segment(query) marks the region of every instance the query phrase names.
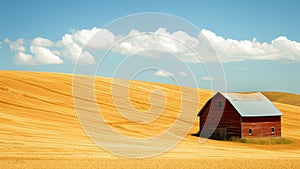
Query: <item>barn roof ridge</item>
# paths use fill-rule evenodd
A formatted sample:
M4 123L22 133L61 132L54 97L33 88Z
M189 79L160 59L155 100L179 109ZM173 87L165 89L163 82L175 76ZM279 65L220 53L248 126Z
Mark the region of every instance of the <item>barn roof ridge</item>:
M260 92L243 94L239 93L234 93L218 92L216 95L219 93L225 97L234 107L239 113L242 117L253 117L274 116L282 116L282 113L274 106L270 100L261 93Z
M239 93L218 92L214 95L213 95L209 101L219 94L220 94L227 99L238 112L241 116L242 117L258 117L277 116L282 116L282 114L273 104L268 98L261 93L260 92L243 94ZM207 105L208 101L203 108L202 108L198 114L199 116L202 111Z

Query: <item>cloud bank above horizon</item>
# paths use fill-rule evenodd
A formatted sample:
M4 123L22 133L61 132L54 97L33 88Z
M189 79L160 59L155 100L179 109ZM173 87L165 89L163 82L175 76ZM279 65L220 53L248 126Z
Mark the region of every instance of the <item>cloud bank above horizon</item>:
M55 42L49 39L38 37L31 40L25 40L21 38L14 41L7 38L4 41L14 53L14 63L21 65L34 65L63 64L67 60L81 64L94 64L96 59L88 52L83 49L87 48L96 48L102 50L107 50L113 45L112 52L124 55L129 55L138 51L141 56L157 58L163 57L163 52L151 52L144 50L150 47L168 52L180 57L185 63L197 63L201 62L188 47L193 47L201 44L200 37L204 36L208 41L218 55L222 63L243 61L248 60L270 60L289 63L296 62L300 62L300 43L289 39L284 36L280 36L269 42L258 42L255 38L251 40L243 40L227 39L207 29L202 29L199 33L198 37L193 37L183 31L169 32L164 28L160 28L150 34L146 34L133 29L126 35L116 35L109 30L95 27L90 29L75 30L62 36L59 41ZM167 73L158 72L163 76Z

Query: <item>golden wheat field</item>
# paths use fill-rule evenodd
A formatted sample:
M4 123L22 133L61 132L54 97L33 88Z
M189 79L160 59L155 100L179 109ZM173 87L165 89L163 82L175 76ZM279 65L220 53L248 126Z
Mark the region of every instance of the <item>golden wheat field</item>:
M175 147L166 153L150 158L141 159L116 156L95 145L93 141L86 135L79 122L74 107L72 93L72 75L65 74L10 71L0 71L0 168L105 168L228 168L299 168L300 164L300 100L298 95L289 95L285 93L277 93L272 97L271 93L267 93L274 104L283 114L282 121L282 137L291 140L290 144L267 145L247 144L235 142L208 140L203 143L199 143L199 138L190 135L198 131L198 120L196 116L198 112L194 113L195 118L191 125L193 126L188 135ZM108 124L121 134L130 137L149 137L157 135L167 129L176 119L180 101L179 87L170 85L135 81L130 82L129 97L134 108L143 111L147 110L151 107L149 97L151 91L159 89L164 93L167 100L164 111L159 118L148 124L133 123L119 115L111 96L111 85L112 79L99 77L96 81L95 90L97 103ZM199 89L200 103L199 108L211 97L212 91ZM121 92L128 89L120 79L118 90Z

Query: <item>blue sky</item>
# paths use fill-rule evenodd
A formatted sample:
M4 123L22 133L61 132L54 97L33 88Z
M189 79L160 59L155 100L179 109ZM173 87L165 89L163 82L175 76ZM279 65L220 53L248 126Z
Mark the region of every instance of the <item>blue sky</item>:
M95 27L99 28L108 23L123 16L141 12L160 12L167 13L181 17L192 23L205 33L213 42L221 60L226 60L223 64L226 77L228 91L282 91L296 93L300 93L300 79L298 73L300 69L300 51L299 47L300 37L300 23L299 19L300 13L300 2L291 0L281 1L261 1L255 0L247 2L237 1L173 1L169 0L163 1L142 1L134 0L129 2L121 1L92 1L88 3L81 1L18 1L0 1L0 69L8 70L50 71L54 72L73 73L74 63L60 53L53 54L58 57L51 62L44 60L27 64L23 62L16 62L16 55L21 52L34 57L34 49L29 49L35 38L39 37L57 43L67 34L73 34L82 30L91 30ZM210 88L210 80L214 80L214 77L208 77L201 63L189 62L188 66L192 69L197 79L199 87ZM160 72L150 71L137 79L167 83L172 83L171 76L176 72ZM269 55L275 53L274 56L263 59L264 55L253 54L253 51L245 51L243 47L243 41L253 44L259 43L258 48ZM109 69L113 69L114 62L121 58L120 54L116 54L115 59L110 60L105 66ZM12 45L19 39L23 39L18 43L23 45L25 49L12 49ZM232 52L227 52L232 45L240 48ZM100 72L97 75L110 76L110 73ZM228 48L223 49L221 44L225 43ZM47 48L53 50L53 46L46 46ZM265 48L264 43L270 45ZM237 41L232 43L229 39ZM38 53L40 48L36 48Z

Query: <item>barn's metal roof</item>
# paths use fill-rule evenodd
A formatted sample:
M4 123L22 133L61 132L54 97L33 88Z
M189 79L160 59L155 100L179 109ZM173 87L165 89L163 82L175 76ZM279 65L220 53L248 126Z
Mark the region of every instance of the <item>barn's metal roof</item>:
M272 103L272 102L261 93L260 92L256 93L245 94L233 93L232 93L218 92L222 95L230 102L239 113L242 117L252 117L273 116L281 116L282 114Z

